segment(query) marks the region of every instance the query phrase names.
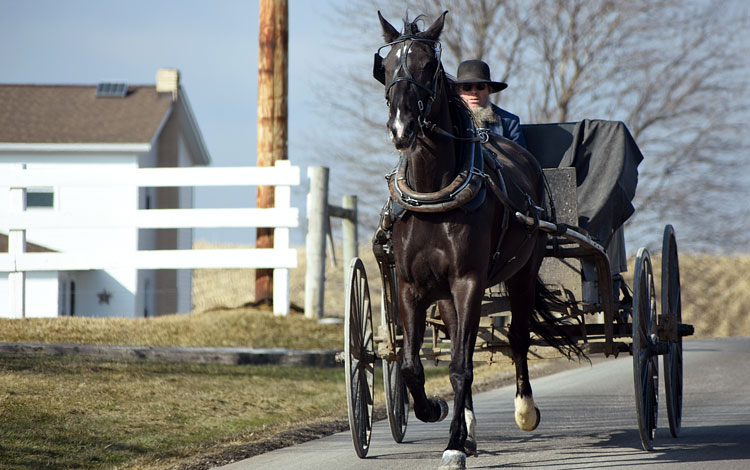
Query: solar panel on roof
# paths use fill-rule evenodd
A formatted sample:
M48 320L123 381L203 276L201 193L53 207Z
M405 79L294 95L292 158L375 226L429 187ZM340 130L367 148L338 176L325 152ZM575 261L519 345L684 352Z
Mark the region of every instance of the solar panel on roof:
M109 83L105 82L97 85L96 92L96 97L125 97L127 94L128 88L126 83Z

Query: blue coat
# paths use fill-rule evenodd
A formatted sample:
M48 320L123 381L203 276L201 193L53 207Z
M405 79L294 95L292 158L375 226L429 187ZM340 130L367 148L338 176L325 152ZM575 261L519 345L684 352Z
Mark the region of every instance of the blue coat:
M521 128L519 117L491 103L490 104L495 114L498 118L498 121L493 123L487 123L490 130L495 133L515 142L525 148L527 147L524 135Z

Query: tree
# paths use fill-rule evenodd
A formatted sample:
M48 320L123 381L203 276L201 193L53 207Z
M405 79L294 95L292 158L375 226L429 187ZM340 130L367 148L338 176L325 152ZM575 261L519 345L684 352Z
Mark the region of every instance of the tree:
M747 190L749 182L736 176L743 162L742 120L748 118L748 65L747 15L739 1L659 0L477 0L437 2L424 0L410 2L409 11L424 13L430 21L445 9L450 11L442 39L445 70L454 71L461 60L479 57L492 65L493 78L508 82L511 89L502 93L500 105L516 112L526 123L577 121L588 117L624 121L644 153L635 205L638 211L625 230L631 240L659 241L660 225L664 220L676 223L681 245L697 249L744 250L750 238L738 226L750 219L747 205L732 204L734 194ZM372 53L383 44L376 18L376 1L356 0L345 5L332 16L344 50L363 57L345 76L352 99L343 102L326 98L348 124L349 133L341 137L347 148L339 156L354 166L372 170L351 172L358 175L351 183L371 211L387 197L381 178L373 178L373 170L383 174L397 161L384 130L383 88L370 77ZM392 2L382 12L389 20L404 16L405 8Z

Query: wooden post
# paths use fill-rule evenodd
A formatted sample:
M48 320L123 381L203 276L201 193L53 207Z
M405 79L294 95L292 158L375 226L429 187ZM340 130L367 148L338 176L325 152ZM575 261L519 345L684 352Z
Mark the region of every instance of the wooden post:
M9 311L11 318L25 318L25 287L26 273L22 271L8 272L8 283ZM13 257L20 255L26 252L26 233L25 229L15 229L11 228L8 232L8 254ZM26 210L27 198L27 191L25 187L11 187L9 197L9 211L13 213L23 212ZM18 164L14 166L20 169L26 169L26 164Z
M325 254L326 250L326 226L328 219L328 202L327 204L329 170L325 167L308 167L308 175L310 182L310 188L307 199L307 213L306 258L305 299L305 317L316 319L322 318L324 311Z
M260 0L258 88L257 162L258 166L273 166L277 160L287 160L288 77L287 55L288 47L288 0ZM255 302L271 303L273 296L273 269L257 269L256 273ZM256 208L274 208L274 188L270 186L258 186ZM274 247L273 228L257 228L256 233L256 248L270 248Z
M344 282L346 282L348 275L349 266L352 258L358 257L358 243L357 216L357 195L349 195L342 198L342 207L349 212L348 217L342 218L342 233L343 255L343 260L342 264L344 272Z

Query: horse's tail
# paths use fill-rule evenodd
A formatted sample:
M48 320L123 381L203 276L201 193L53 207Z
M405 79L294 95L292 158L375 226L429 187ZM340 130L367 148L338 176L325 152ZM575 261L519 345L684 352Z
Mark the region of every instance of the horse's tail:
M579 359L584 358L588 360L588 357L568 331L561 326L572 324L572 323L553 314L550 308L550 304L563 307L567 306L568 302L549 290L544 284L538 276L536 282L535 314L532 316L531 327L532 331L542 337L545 342L556 349L570 360L574 355Z

